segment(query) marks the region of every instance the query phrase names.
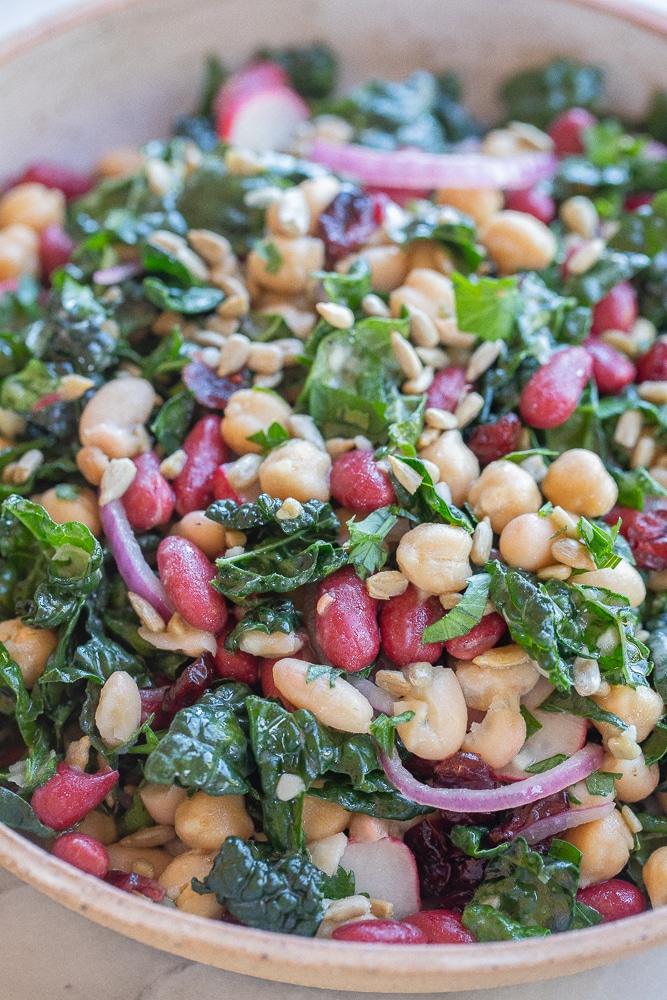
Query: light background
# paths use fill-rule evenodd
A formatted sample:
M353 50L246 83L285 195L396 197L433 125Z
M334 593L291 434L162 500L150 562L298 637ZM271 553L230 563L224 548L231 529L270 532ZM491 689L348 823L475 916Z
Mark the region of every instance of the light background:
M362 1000L366 995L277 984L218 970L157 951L102 928L61 907L0 868L0 936L3 944L0 968L0 1000L213 1000L232 997L236 1000ZM440 997L444 1000L589 1000L667 1000L667 945L636 957L581 974L540 983L478 991L422 995L427 1000ZM95 0L0 0L0 39L64 8L89 4ZM667 12L667 0L636 0L640 5ZM395 994L396 1000L409 1000L410 994Z

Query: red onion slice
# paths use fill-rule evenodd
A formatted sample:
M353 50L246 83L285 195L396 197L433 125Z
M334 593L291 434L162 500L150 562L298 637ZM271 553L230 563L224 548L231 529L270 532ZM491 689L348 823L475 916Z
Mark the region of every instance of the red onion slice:
M512 157L496 157L470 152L434 154L411 148L394 151L379 150L352 143L342 144L315 139L307 155L312 161L326 165L333 171L352 175L362 182L379 187L413 189L435 189L441 187L452 187L469 189L494 188L509 190L528 188L541 180L553 177L557 168L557 159L552 153L538 152L525 152Z
M564 831L602 818L615 810L615 801L609 801L600 805L578 809L569 809L557 814L538 820L518 832L531 845L558 834Z
M388 716L393 716L395 700L390 693L380 688L367 678L357 677L353 674L346 674L345 679L363 695L369 702L375 711L382 713Z
M130 525L124 508L120 500L116 499L100 506L100 519L121 576L131 592L135 593L150 603L166 622L170 619L172 612L162 585L147 563Z
M98 270L93 273L93 282L100 285L108 286L120 283L122 281L135 276L143 270L142 265L137 262L129 262Z
M419 782L402 764L395 750L391 759L378 747L380 760L388 778L403 795L418 804L432 807L436 809L466 813L489 813L524 806L563 790L570 785L585 778L600 766L604 753L601 746L588 744L565 761L547 771L513 783L493 789L435 788Z

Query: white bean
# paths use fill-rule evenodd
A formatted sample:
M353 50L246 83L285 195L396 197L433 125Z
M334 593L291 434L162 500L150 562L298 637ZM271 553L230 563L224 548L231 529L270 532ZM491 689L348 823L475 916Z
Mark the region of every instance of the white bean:
M467 725L467 709L461 688L454 672L450 668L432 666L432 683L423 687L413 687L410 695L394 703L394 714L412 711L415 715L410 721L399 724L396 728L408 751L426 760L441 760L458 751L464 739Z
M332 683L330 674L323 674L308 681L308 671L310 666L307 662L288 657L277 661L273 668L273 681L282 695L299 708L309 709L324 724L339 730L355 733L367 733L373 716L373 710L367 699L355 688L341 677L337 675Z
M125 671L114 671L103 685L95 715L95 722L103 742L110 748L117 747L127 743L139 727L141 719L142 707L138 686L130 674Z

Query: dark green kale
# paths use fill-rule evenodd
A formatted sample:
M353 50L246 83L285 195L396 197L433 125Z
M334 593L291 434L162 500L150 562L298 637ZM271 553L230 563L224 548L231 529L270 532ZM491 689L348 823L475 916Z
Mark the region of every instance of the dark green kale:
M242 636L249 631L271 634L279 633L288 634L298 631L302 617L290 599L277 597L268 597L251 600L246 605L248 609L238 623L227 636L225 640L225 648L233 652L238 649Z
M476 225L471 218L452 207L435 206L427 202L420 202L405 220L389 225L388 234L396 244L408 246L422 240L434 241L445 249L455 262L459 271L463 272L460 276L476 271L483 258L478 246ZM468 326L460 328L467 330Z
M546 128L556 116L573 107L582 107L596 112L603 95L603 71L597 67L584 65L568 59L557 59L541 67L520 72L506 81L501 90L501 95L507 106L507 119L531 123L542 129Z
M0 787L0 821L10 828L18 830L28 835L39 837L49 837L53 835L52 829L41 822L28 802L19 795L4 787Z
M307 100L320 100L329 97L336 88L338 76L338 60L328 45L316 43L312 45L296 46L284 48L262 48L257 53L257 58L276 63L282 67L287 73L292 87Z

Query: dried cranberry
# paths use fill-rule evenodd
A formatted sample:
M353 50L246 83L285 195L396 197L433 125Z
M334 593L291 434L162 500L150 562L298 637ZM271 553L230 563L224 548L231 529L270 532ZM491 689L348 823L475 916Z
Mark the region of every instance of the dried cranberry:
M667 568L667 510L660 509L638 513L628 522L624 522L623 533L631 548L638 567L645 570L660 571Z
M224 410L231 395L237 391L250 385L250 379L246 370L229 376L221 377L217 375L215 370L195 356L182 370L182 379L187 388L192 391L197 402L201 405L213 409Z
M355 189L342 189L320 216L317 235L324 241L327 266L331 266L366 243L369 238L378 227L376 219L376 201L372 196Z
M167 891L154 879L138 874L112 869L104 877L104 881L126 892L141 894L158 903L163 901Z
M445 893L452 874L452 868L449 856L449 841L443 832L436 827L434 822L426 820L408 830L405 836L405 842L414 854L419 876L421 895L423 899L439 899Z
M444 788L450 788L463 787L473 789L489 789L494 788L496 783L489 765L480 757L473 753L465 751L459 751L444 760L438 762L433 769L434 786Z
M204 652L200 657L187 666L165 693L161 708L165 716L172 717L176 712L185 707L189 707L195 704L216 678L217 674L212 656Z
M473 432L467 445L477 457L482 467L500 459L518 449L523 424L515 413L509 413L493 423L478 426Z
M153 688L143 688L139 691L141 702L141 724L143 725L152 714L153 718L152 727L157 730L166 728L169 724L169 720L165 715L163 711L163 704L166 692L169 690L169 685Z
M561 813L568 808L566 792L561 791L531 804L512 810L508 817L504 821L489 832L489 839L495 844L512 840L517 836L521 834L523 830L539 820Z

